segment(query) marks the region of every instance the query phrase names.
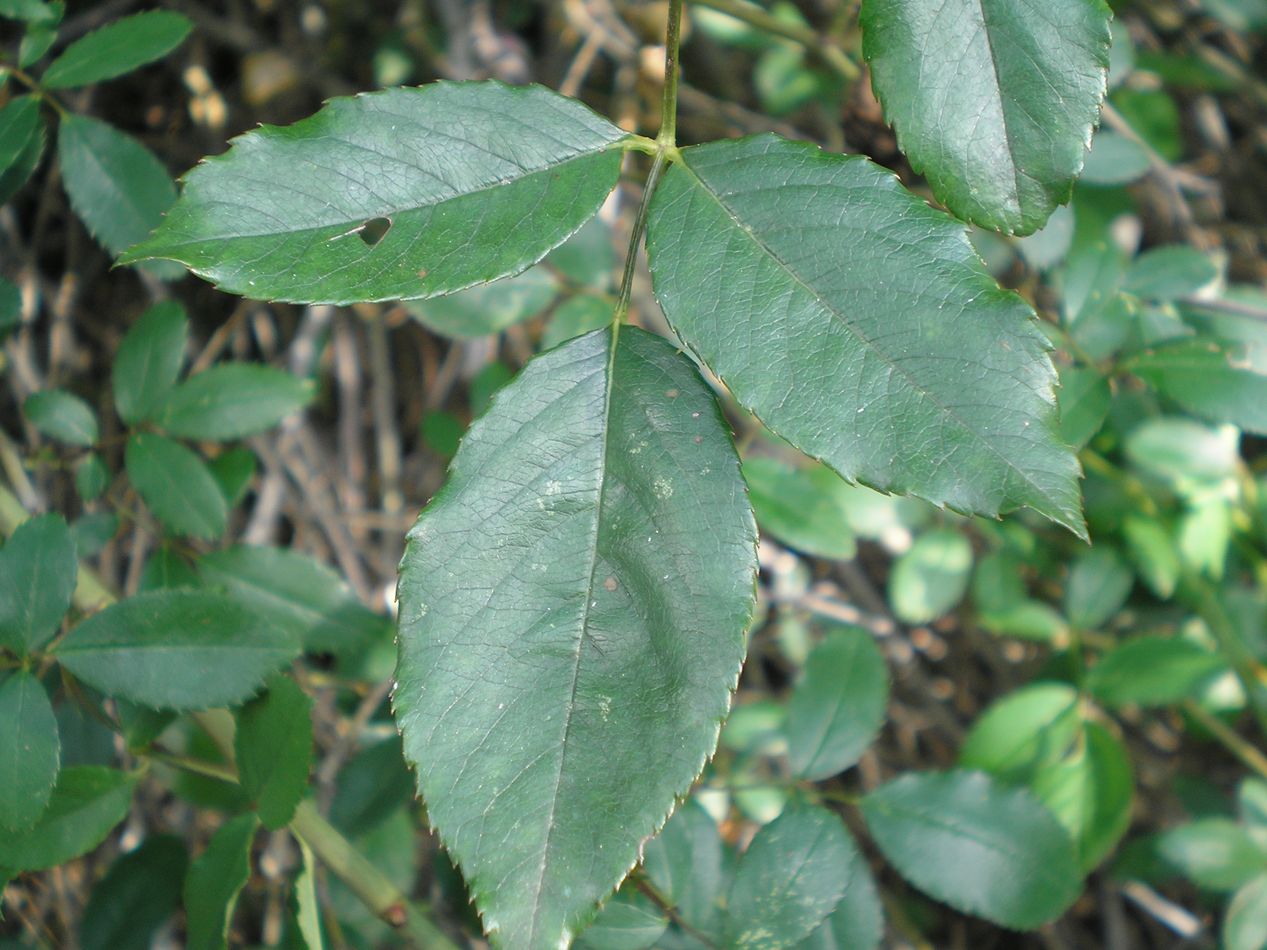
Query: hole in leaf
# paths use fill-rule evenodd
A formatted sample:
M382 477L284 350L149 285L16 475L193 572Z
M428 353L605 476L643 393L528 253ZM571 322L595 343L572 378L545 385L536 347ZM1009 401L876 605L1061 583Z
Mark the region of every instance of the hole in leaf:
M359 237L366 245L372 247L378 244L386 235L392 227L392 221L384 216L368 220L357 231Z

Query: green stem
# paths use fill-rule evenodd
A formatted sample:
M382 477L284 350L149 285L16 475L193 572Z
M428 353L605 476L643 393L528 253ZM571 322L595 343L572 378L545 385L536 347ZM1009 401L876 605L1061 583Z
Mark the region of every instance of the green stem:
M36 79L14 65L0 60L0 66L7 70L10 75L29 88L36 97L50 106L58 113L59 118L64 119L68 117L69 111L47 90Z
M761 8L744 0L692 0L696 5L710 8L726 14L768 33L788 39L806 48L846 81L855 81L861 76L861 70L842 49L807 27L782 21Z
M643 196L635 219L626 256L619 293L613 316L613 322L617 327L624 320L628 312L637 262L637 253L645 228L652 196L668 162L668 149L660 148L656 154L644 188Z
M672 148L676 146L676 118L678 89L680 69L679 64L683 0L670 0L666 32L665 59L665 79L660 128L656 142L663 148Z
M1184 587L1194 594L1192 606L1210 629L1220 649L1240 681L1249 707L1263 733L1267 735L1267 670L1244 644L1215 587L1203 578L1190 571L1184 575Z
M1263 779L1267 780L1267 757L1256 747L1246 740L1221 719L1194 701L1188 700L1184 705L1185 710L1234 756Z

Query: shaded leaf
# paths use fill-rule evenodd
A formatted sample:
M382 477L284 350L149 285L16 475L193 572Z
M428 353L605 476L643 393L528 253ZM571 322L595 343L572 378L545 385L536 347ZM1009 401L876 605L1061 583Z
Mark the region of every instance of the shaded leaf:
M1074 902L1082 887L1072 841L1063 826L1027 792L995 785L982 772L910 773L882 786L863 798L863 814L877 846L905 878L930 895L966 913L976 914L1008 928L1030 929L1057 918Z
M870 66L873 87L913 168L927 177L937 198L966 221L1010 232L1030 233L1042 225L1056 206L1069 200L1075 176L1080 172L1105 93L1110 41L1110 8L1099 0L864 0L861 13L864 55Z
M259 820L251 813L231 819L219 828L204 851L191 865L185 881L183 896L186 913L186 950L224 950L230 921L239 894L249 877L251 847Z
M74 766L62 769L46 809L35 825L27 830L0 835L0 867L18 870L40 870L53 867L94 849L128 813L136 775L98 766Z
M41 129L38 100L34 95L13 97L0 111L0 176L12 168L20 159L33 141L39 136Z
M6 168L0 171L0 205L6 203L27 181L38 166L43 154L45 143L45 131L42 123L37 123L34 134L29 137L21 150Z
M461 83L444 82L332 100L316 114L289 127L265 127L237 138L227 153L205 161L186 175L183 196L152 237L123 256L126 263L153 257L176 259L225 290L263 299L336 303L436 296L522 271L578 229L596 210L617 181L625 133L580 104L538 86L512 87L495 82ZM371 243L362 229L386 224L387 231Z
M59 644L55 653L60 662L76 676L105 693L158 709L201 709L234 704L256 693L266 676L292 660L300 650L296 639L254 612L218 594L184 589L153 591L116 603L80 623Z
M1236 892L1228 906L1223 928L1223 946L1228 950L1260 950L1267 945L1267 870L1245 884Z
M103 879L94 886L79 926L79 944L82 950L150 950L154 934L177 909L188 863L188 856L183 843L174 836L158 835L148 839L137 849L117 859Z
M249 363L228 363L212 367L184 381L169 393L154 419L169 434L184 438L223 441L254 435L272 427L307 404L313 397L315 390L313 382L272 367Z
M1071 624L1079 629L1094 630L1108 622L1125 603L1133 585L1133 572L1114 548L1100 544L1080 554L1072 565L1064 597L1064 611Z
M1209 338L1199 337L1171 342L1132 357L1126 365L1128 369L1184 408L1214 422L1229 422L1243 429L1259 434L1267 434L1267 347L1250 344L1220 343Z
M1123 287L1125 291L1147 299L1167 301L1194 294L1217 278L1220 271L1210 257L1193 247L1185 245L1174 245L1153 248L1139 255L1131 264L1125 276Z
M516 948L554 947L577 930L636 860L639 848L694 780L713 748L740 668L753 594L755 531L735 452L711 390L671 343L633 327L592 332L532 360L471 429L453 462L448 482L411 530L399 582L400 653L393 705L433 823L462 870L495 941ZM665 752L648 763L643 753L651 747ZM480 844L492 838L504 843L494 850Z
M192 29L193 23L181 14L169 11L151 10L112 21L71 44L49 66L40 79L45 88L56 89L76 87L116 77L162 57L179 45Z
M91 447L99 437L98 421L92 408L81 398L61 389L50 389L31 394L23 403L23 413L27 420L44 435L70 445L85 447Z
M0 682L0 830L18 831L30 828L44 812L56 781L60 765L60 747L57 723L49 698L39 680L26 670L18 670Z
M288 824L307 787L313 747L311 712L312 702L291 677L282 675L273 678L264 694L250 701L238 711L235 738L236 758L243 790L253 801L261 822L268 829L277 830Z
M818 557L848 560L856 554L856 545L843 496L846 486L835 473L821 466L802 468L772 458L754 457L743 461L743 474L749 488L750 497L760 528L787 545Z
M157 518L174 534L205 539L218 538L225 531L227 515L226 502L214 477L200 457L184 445L158 434L136 432L129 438L125 452L125 465L130 481Z
M59 629L64 615L70 606L77 575L78 564L72 534L60 514L47 514L30 519L18 526L0 550L0 644L21 656L47 642Z
M688 800L672 816L661 831L644 845L644 869L659 893L671 902L680 916L690 927L711 934L719 921L720 912L719 903L726 880L724 846L716 824L707 812L694 800Z
M655 946L668 925L668 917L648 899L635 890L626 895L625 888L611 899L582 934L576 946L580 950L641 950Z
M1094 369L1069 367L1061 370L1059 395L1060 423L1059 433L1062 441L1076 449L1082 448L1098 433L1106 418L1110 407L1111 393L1107 379Z
M884 935L884 911L864 855L854 847L847 871L848 884L843 898L832 913L819 928L797 946L799 950L877 950Z
M174 386L182 365L188 333L188 320L183 307L176 301L163 301L149 308L126 334L115 357L111 373L115 406L121 418L130 425L152 418L162 405Z
M549 349L568 340L600 328L611 322L613 314L613 304L611 300L588 294L578 294L570 298L556 308L550 316L541 339L541 349Z
M833 155L767 135L684 149L656 190L648 223L647 247L656 294L674 330L727 385L738 400L780 436L846 477L887 491L908 492L960 510L991 514L1026 505L1082 534L1075 458L1055 440L1054 371L1029 306L989 278L960 225L903 189L892 175L860 157Z
M534 267L516 276L473 287L451 295L407 302L405 306L409 313L430 330L444 336L458 338L476 338L496 333L539 314L553 301L558 291L558 283L545 267Z

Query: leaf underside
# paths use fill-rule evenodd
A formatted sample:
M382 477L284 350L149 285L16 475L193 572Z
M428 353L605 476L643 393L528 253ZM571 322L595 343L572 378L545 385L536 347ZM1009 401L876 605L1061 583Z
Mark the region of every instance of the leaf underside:
M894 176L861 157L827 154L814 147L766 135L685 149L656 191L648 224L647 245L655 292L673 329L744 405L779 435L849 479L886 491L910 493L958 511L994 515L1025 505L1083 535L1075 455L1055 438L1054 371L1032 311L1021 298L998 287L975 254L961 225L904 190Z
M865 55L871 70L873 87L913 168L926 176L937 198L961 218L982 226L1025 235L1039 229L1057 206L1069 200L1075 176L1081 171L1106 89L1111 12L1101 0L864 0L861 16Z
M410 532L400 581L400 655L394 709L432 821L465 875L490 935L503 947L554 948L572 937L636 862L640 843L657 830L711 753L741 666L753 603L756 533L733 446L713 395L690 362L665 341L628 326L614 344L610 327L582 336L533 360L470 431L456 457L449 480Z
M335 100L309 118L288 127L265 127L237 138L226 154L205 161L186 176L183 196L153 235L123 256L124 263L155 257L178 260L222 289L256 298L308 303L341 303L435 296L524 270L577 230L595 211L617 182L625 133L580 104L538 86L440 82L420 88L400 88Z

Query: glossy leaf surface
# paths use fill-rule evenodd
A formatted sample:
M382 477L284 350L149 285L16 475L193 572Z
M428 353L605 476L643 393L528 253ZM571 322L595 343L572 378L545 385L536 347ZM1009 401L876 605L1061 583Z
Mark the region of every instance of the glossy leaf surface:
M1082 534L1075 458L1054 436L1054 371L1028 305L989 278L960 225L904 190L892 175L860 157L835 155L767 135L684 149L657 189L648 224L648 252L656 294L674 330L729 387L738 400L776 433L846 477L887 491L908 492L957 509L990 515L1026 505Z
M453 463L449 480L410 532L400 581L400 656L394 706L431 820L464 873L488 930L500 946L551 949L573 935L637 860L640 843L660 826L713 750L744 653L743 635L752 607L756 532L733 446L713 396L691 363L668 342L628 326L614 342L609 328L580 337L531 361L470 430Z
M187 174L182 198L152 237L123 256L126 263L153 257L176 259L227 291L262 299L335 303L435 296L521 271L566 239L593 215L617 179L625 133L580 104L540 87L510 87L496 82L442 83L332 100L316 114L289 127L265 127L236 139L227 153L206 161Z
M958 909L1015 929L1030 929L1056 918L1075 900L1082 886L1071 838L1057 820L1027 792L1000 787L980 772L911 773L880 787L862 800L867 825L878 847L903 876L930 895Z
M52 62L40 80L46 88L59 89L85 85L116 77L162 57L179 45L194 26L189 19L178 13L160 10L151 10L113 21L74 42Z
M48 802L58 774L60 749L57 723L47 693L38 679L26 670L19 670L0 682L0 833L29 828L42 814Z
M137 595L103 610L77 625L59 644L56 654L63 666L107 695L119 696L152 708L186 710L234 704L254 694L267 676L295 657L300 645L292 635L224 596L204 591L170 590Z
M1111 12L1103 0L864 0L861 16L865 56L870 65L873 87L913 167L927 177L938 199L966 221L1009 232L1029 233L1042 226L1056 206L1069 199L1074 179L1083 166L1106 87Z

